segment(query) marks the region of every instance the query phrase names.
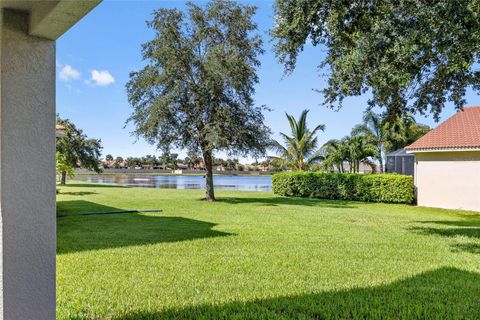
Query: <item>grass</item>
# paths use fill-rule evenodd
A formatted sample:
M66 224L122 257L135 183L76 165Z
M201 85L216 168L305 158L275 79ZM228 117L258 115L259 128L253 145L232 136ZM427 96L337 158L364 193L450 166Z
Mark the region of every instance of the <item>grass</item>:
M480 315L480 214L406 206L276 197L270 193L217 191L218 203L207 203L201 200L202 191L115 187L80 183L73 183L59 189L57 212L66 217L57 217L57 319L107 319L127 320L140 319L390 319L478 319ZM163 213L122 214L81 216L77 213L126 209L152 209L163 208Z

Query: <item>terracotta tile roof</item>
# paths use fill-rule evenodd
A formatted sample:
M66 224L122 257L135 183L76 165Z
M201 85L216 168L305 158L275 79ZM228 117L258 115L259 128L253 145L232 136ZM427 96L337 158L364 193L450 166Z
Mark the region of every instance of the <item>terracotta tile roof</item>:
M406 147L407 150L430 149L480 149L480 106L475 106L473 107L466 107L452 116L412 144Z

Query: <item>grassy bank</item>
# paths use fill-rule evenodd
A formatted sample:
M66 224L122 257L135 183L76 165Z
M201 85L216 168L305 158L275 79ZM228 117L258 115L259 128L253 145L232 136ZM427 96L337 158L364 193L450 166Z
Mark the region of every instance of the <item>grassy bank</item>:
M246 192L217 192L219 202L209 204L200 199L204 191L130 188L73 183L59 189L58 212L67 217L57 218L57 318L62 319L310 319L337 318L442 318L475 319L480 313L480 214L413 207L405 205L372 204L276 197L270 193ZM162 213L79 216L81 212L163 208Z

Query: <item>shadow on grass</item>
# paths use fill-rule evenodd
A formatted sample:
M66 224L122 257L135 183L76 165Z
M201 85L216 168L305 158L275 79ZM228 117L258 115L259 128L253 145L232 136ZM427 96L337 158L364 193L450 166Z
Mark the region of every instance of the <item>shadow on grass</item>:
M93 202L82 200L71 200L67 201L57 201L57 215L76 215L87 212L100 212L120 210L120 209L113 207L100 204Z
M67 195L78 196L82 196L89 195L98 194L97 192L89 191L80 191L76 192L61 192L58 194Z
M480 220L477 215L473 216L466 216L463 220L455 221L422 221L416 222L425 225L429 225L429 226L413 227L410 230L426 235L432 235L452 238L459 237L463 237L475 240L476 242L467 244L463 243L454 244L452 249L455 251L465 251L471 253L480 253L480 231ZM430 226L434 224L435 227Z
M412 230L417 231L424 234L431 235L437 235L447 237L453 237L460 236L477 239L480 239L480 220L476 219L471 219L456 221L421 221L417 223L429 225L437 225L438 227L425 226L412 228Z
M184 241L207 238L229 236L234 234L213 230L216 224L182 217L167 217L156 215L147 215L135 213L82 216L76 214L84 211L79 210L57 220L57 253L61 254L65 253L112 248ZM86 210L107 211L119 210L119 209L85 201L64 201L59 203L59 207L79 208L83 206Z
M469 243L465 244L457 244L453 246L454 250L457 251L463 251L475 254L480 254L480 244L472 243Z
M292 296L233 303L222 305L203 305L155 312L147 311L139 311L111 318L119 320L197 319L332 319L477 319L480 314L480 274L468 272L454 268L444 268L426 272L405 280L395 282L384 286ZM78 320L84 320L96 318L79 317Z
M248 197L219 197L216 201L221 203L236 204L256 204L266 206L291 205L305 206L316 207L339 208L356 208L356 206L352 206L353 202L347 201L338 200L316 199L303 198L291 197Z
M57 185L60 187L64 189L71 187L78 188L130 188L127 186L123 186L111 184L106 184L96 183L87 182L83 183L68 183L65 185Z

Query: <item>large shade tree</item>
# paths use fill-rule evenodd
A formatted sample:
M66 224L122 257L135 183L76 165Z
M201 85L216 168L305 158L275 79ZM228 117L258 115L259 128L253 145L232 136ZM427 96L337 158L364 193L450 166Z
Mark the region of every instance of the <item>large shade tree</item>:
M57 138L56 142L57 158L59 161L56 168L60 168L61 182L63 186L66 182L66 177L72 172L67 168L83 168L97 172L101 172L99 166L101 148L101 140L97 139L90 139L84 134L82 130L76 127L70 120L61 118L57 116L57 124L61 124L64 128L64 135Z
M417 1L375 0L371 1L355 0L351 1L335 0L277 0L275 7L276 23L272 33L276 40L275 47L276 53L288 72L293 70L300 53L308 43L327 51L319 65L328 76L328 83L323 92L325 99L323 104L336 108L341 107L344 97L360 95L367 92L371 93L370 106L380 106L388 116L409 113L433 113L437 121L444 105L450 100L458 109L464 105L466 89L470 87L477 91L480 89L480 71L478 67L480 60L480 2L475 0L467 1L445 0L430 1L422 0Z
M212 169L214 152L221 150L234 154L262 156L269 140L270 131L264 123L263 107L255 106L253 99L254 87L258 80L256 71L260 64L258 57L263 51L261 38L256 32L258 26L251 20L257 8L228 1L216 0L201 6L189 2L185 11L174 9L159 9L153 13L153 19L147 24L155 33L154 38L143 45L142 52L146 65L141 71L130 73L130 80L126 85L129 101L134 110L128 121L135 125L134 134L164 150L173 146L201 152L206 168L206 200L214 200L213 175Z
M280 155L271 157L273 161L278 163L285 168L290 168L296 170L303 171L307 169L313 164L320 161L322 159L321 152L318 148L318 140L317 133L325 130L325 124L320 124L310 130L307 125L307 117L309 110L303 110L298 120L293 117L292 115L286 114L287 120L288 120L291 132L290 134L280 133L284 143L277 141L273 141L271 147Z

